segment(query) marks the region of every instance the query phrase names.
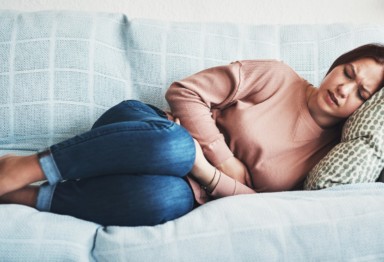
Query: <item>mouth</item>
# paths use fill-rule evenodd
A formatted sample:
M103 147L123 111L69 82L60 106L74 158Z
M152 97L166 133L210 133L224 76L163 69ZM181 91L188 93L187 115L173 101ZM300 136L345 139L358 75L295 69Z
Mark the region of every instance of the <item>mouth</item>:
M335 96L332 92L328 90L328 94L333 103L337 105L338 107L339 105L337 98Z

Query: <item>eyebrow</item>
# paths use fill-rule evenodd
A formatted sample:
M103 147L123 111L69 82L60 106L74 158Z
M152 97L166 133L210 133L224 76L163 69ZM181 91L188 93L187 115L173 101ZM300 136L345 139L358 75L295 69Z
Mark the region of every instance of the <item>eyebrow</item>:
M354 77L355 79L357 75L356 73L355 66L351 63L349 64L352 71L352 73ZM364 90L362 91L367 92L371 97L372 95L372 94L364 85L360 84L360 87Z

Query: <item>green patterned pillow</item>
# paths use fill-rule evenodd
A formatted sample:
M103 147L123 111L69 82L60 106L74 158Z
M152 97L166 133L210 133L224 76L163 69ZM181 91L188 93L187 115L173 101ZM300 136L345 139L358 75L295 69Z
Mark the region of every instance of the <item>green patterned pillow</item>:
M370 182L375 182L378 178L384 166L384 88L361 106L346 122L343 128L341 142L332 149L310 172L304 184L304 189L310 190L321 189L337 185L344 184Z

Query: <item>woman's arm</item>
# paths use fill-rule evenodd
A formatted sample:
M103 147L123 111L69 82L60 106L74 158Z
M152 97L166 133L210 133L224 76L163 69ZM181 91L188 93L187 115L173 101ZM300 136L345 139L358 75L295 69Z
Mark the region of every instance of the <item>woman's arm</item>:
M206 157L212 164L216 166L233 156L231 151L226 144L222 135L216 125L215 121L212 116L217 110L221 110L233 103L240 82L240 78L239 74L241 65L240 63L236 63L226 66L222 66L204 70L187 78L172 84L166 94L166 98L169 104L174 117L179 118L182 124L200 144Z
M239 183L234 179L229 177L224 173L213 166L207 161L198 142L194 139L196 150L196 155L195 162L193 168L191 172L195 178L206 190L209 194L216 198L241 194L249 194L256 193L253 189L239 182Z
M251 97L250 103L258 103L263 101L275 92L275 90L264 90L265 83L270 80L270 73L277 68L276 64L281 62L266 60L256 60L254 61L246 61L236 62L229 65L216 67L204 70L171 85L166 94L166 98L170 105L174 117L179 118L182 124L201 145L204 155L213 166L215 166L229 176L246 185L252 186L251 180L246 166L238 159L233 154L226 143L223 135L217 127L214 115L236 103L239 100L246 100Z
M248 61L235 62L225 66L220 66L207 69L190 76L180 81L174 82L167 91L166 98L170 106L173 116L180 119L181 123L201 145L205 156L214 166L218 166L233 155L216 125L214 115L220 114L221 111L233 105L240 100L250 104L261 103L275 93L279 86L275 88L263 88L269 84L270 78L276 78L277 73L282 67L283 63L272 60L252 60Z

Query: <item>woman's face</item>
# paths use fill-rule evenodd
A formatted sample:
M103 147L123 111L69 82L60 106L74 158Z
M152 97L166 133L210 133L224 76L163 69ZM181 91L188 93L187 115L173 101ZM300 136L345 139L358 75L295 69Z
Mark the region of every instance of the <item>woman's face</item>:
M379 64L374 60L370 58L363 58L350 63L337 66L325 77L319 88L318 93L317 103L323 113L327 114L335 119L344 119L348 117L380 88L379 86L383 79L384 75L384 66Z

